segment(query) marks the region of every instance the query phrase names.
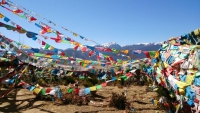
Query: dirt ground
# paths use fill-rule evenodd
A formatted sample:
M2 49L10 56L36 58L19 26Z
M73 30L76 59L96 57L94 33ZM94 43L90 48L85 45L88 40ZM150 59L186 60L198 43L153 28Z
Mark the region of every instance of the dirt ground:
M117 109L105 106L101 106L102 102L104 105L104 102L105 98L109 98L112 94L112 92L122 93L126 88L120 88L112 86L107 86L97 91L97 94L101 96L100 97L96 98L89 103L89 105L84 105L80 106L74 105L61 105L55 102L49 101L36 101L34 100L35 96L31 92L26 89L17 89L10 93L6 98L0 99L0 113L51 113L123 113L124 110L117 110ZM131 100L131 106L135 108L136 112L137 113L167 113L164 111L158 110L155 106L151 104L150 99L155 96L157 96L155 92L145 92L146 86L131 86L127 91L127 99L130 103Z

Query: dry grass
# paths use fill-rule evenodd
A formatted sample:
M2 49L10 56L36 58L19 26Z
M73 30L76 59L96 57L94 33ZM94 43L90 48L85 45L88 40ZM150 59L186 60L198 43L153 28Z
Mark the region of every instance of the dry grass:
M125 88L119 88L115 86L108 86L99 90L98 90L95 97L91 98L93 100L87 105L78 106L76 105L65 105L57 103L59 102L45 101L39 101L34 100L35 96L31 92L26 89L21 89L13 91L7 98L1 99L0 100L0 112L13 112L34 113L36 112L41 113L91 113L121 113L125 110L116 110L118 109L112 107L108 107L109 102L108 101L110 97L111 97L113 92L120 94L125 90L127 89ZM158 95L154 92L146 92L146 86L131 86L127 91L127 101L130 102L130 106L135 108L136 112L139 113L154 113L157 111L159 111L159 113L167 113L164 111L160 111L154 106L151 104L150 100L152 97L156 97Z

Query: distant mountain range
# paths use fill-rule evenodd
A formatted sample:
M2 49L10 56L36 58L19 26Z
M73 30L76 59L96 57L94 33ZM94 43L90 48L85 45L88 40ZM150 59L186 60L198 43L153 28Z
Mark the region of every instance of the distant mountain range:
M149 51L158 50L160 48L161 42L157 43L141 43L129 45L126 45L122 46L114 42L110 42L112 43L108 43L100 45L96 45L93 47L102 47L102 46L110 48L114 48L118 50L126 50L128 49L129 51L134 50L142 50ZM97 56L95 55L94 55L90 57L89 56L89 51L88 51L84 53L81 53L83 52L79 50L75 50L72 48L67 48L69 49L62 50L60 50L64 52L68 55L67 56L76 58L80 58L90 60L97 60ZM127 59L127 57L118 56L118 55L111 52L101 52L101 53L111 56L116 59ZM137 59L144 58L145 56L144 54L134 55L134 54L130 52L129 54L130 54L133 59ZM40 52L41 53L54 53L54 51L48 50L43 50L41 47ZM29 53L30 53L33 51L29 49L24 50L27 51Z

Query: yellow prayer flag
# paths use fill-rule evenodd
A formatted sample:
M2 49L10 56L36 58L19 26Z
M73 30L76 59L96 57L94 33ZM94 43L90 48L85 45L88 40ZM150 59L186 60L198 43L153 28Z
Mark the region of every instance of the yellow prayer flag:
M29 49L30 47L26 45L22 44L21 47L23 49Z
M176 43L175 39L172 39L170 42L171 45L174 45Z
M42 90L40 88L36 88L32 91L37 94Z
M88 64L92 61L89 60L84 60L84 63Z
M129 50L121 50L121 52L125 53L123 54L128 54L129 52Z
M51 46L50 45L49 50L54 50L54 48L55 47Z
M195 35L199 35L200 33L200 29L196 29L194 32Z
M49 29L47 29L48 34L49 33L53 32L53 30Z
M186 83L190 85L192 84L195 76L193 75L187 75L186 78Z
M79 35L77 33L73 33L73 35L77 37Z
M184 95L185 93L185 89L181 88L177 89L179 90L180 95Z
M177 112L178 108L179 110L180 105L181 104L179 104L175 106Z
M90 91L96 91L96 86L92 86L94 87L90 87Z
M87 65L88 64L84 64L83 67L86 67Z
M157 100L154 100L154 105L157 106L158 102Z
M158 58L159 56L159 51L156 51L155 56L155 58Z
M176 82L176 83L180 90L181 89L185 89L189 84L179 81Z
M28 71L28 66L30 65L26 66L26 68L21 72L23 73L27 73Z
M0 13L0 18L3 18L4 16L4 15Z
M52 56L50 55L44 55L45 58L52 58Z
M169 66L165 61L164 64L164 68L167 68Z
M121 79L121 77L118 77L117 80L120 81Z
M123 64L127 64L129 62L127 61L123 61Z
M71 76L72 76L73 72L69 72L68 75Z

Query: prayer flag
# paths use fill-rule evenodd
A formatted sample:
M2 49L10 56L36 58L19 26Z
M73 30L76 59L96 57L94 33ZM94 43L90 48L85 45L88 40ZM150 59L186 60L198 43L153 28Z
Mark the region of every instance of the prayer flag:
M96 91L96 86L92 86L94 87L90 87L90 91Z

